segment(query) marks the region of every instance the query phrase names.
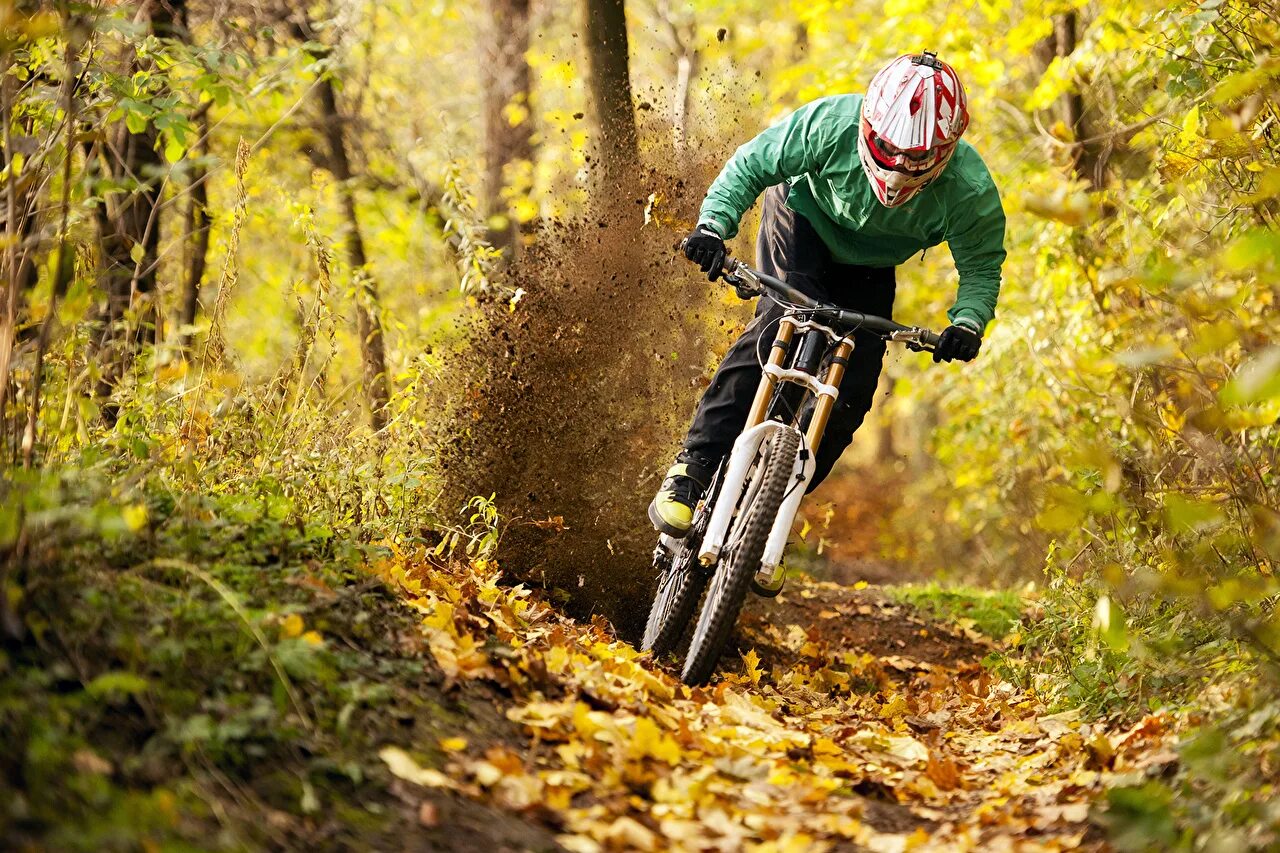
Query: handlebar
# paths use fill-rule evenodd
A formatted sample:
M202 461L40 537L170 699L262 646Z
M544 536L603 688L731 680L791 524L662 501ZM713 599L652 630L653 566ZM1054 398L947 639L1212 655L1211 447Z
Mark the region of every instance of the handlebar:
M779 301L800 306L831 325L851 331L865 329L875 333L886 340L901 342L911 349L933 351L941 338L936 332L920 327L909 327L881 317L841 308L836 305L819 301L781 280L750 267L736 259L726 258L723 278L730 284L760 294L768 293Z

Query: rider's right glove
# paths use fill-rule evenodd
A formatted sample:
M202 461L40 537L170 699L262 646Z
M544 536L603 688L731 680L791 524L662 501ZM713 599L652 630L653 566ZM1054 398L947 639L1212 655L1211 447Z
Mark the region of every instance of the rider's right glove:
M972 361L978 353L981 345L981 336L966 324L953 324L945 329L940 335L939 341L934 350L933 359L935 363L943 361L949 362L956 360L967 362Z
M708 225L701 224L684 240L684 249L686 257L698 265L703 273L707 274L709 280L714 281L722 274L727 252L723 238Z

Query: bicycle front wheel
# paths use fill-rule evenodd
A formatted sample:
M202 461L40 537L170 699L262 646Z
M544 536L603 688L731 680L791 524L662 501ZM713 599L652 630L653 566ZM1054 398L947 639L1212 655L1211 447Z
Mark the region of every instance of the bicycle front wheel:
M800 446L800 435L795 429L787 428L775 432L761 445L755 471L744 490L743 505L739 507L735 523L730 531L728 545L711 582L689 649L682 674L682 681L690 686L702 684L710 678L735 625L751 581L758 570L768 538L788 489Z

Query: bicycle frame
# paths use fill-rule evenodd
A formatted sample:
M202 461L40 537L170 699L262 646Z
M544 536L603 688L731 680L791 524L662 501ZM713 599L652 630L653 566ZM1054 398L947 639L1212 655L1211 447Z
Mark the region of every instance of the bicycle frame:
M747 591L771 598L781 590L784 578L782 559L800 505L815 474L816 460L855 345L853 337L860 329L920 351L936 348L941 338L933 332L818 301L781 280L731 259L724 264L725 279L744 297L768 294L785 308L743 428L718 468L683 538L661 533L653 558L660 577L646 626L643 647L660 655L675 651L697 611L681 678L687 684L701 684L709 678L737 620Z
M766 419L784 384L797 384L815 396L814 408L801 443L802 450L792 468L795 484L784 500L767 541L759 574L769 573L770 581L762 587L770 593L782 585L781 561L796 514L807 490L798 486L810 482L816 463L816 455L835 405L848 360L854 349L852 331L841 335L835 328L866 329L888 340L900 342L914 349L930 350L938 344L938 335L923 328L902 326L893 321L820 303L784 282L731 259L725 263L725 281L763 296L766 292L783 303L799 306L783 315L742 433L738 436L731 451L724 480L698 554L700 564L710 569L718 560L758 449L771 433L780 429L798 429L794 423ZM804 366L784 368L799 332L825 335L830 358L821 379Z
M709 568L718 560L738 502L760 447L770 434L778 430L798 428L795 424L777 420L765 420L771 405L787 382L801 386L815 396L815 406L801 445L805 452L800 453L793 466L793 486L782 504L767 541L759 573L772 576L766 589L781 582L779 569L793 522L807 489L802 486L811 480L816 463L816 455L838 395L848 359L855 347L852 340L817 322L799 318L799 312L790 312L782 318L742 433L737 438L731 451L723 483L698 555L701 565ZM796 342L797 330L826 336L832 356L821 379L802 368L783 367Z

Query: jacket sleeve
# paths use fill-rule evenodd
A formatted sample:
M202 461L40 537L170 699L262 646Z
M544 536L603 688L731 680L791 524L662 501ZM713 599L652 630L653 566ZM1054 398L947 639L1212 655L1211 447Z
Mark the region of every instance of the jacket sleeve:
M950 247L959 278L957 298L947 317L953 323L963 317L975 322L980 333L994 317L1001 281L1002 266L1006 257L1004 242L1006 221L998 191L988 175L987 180L973 189L975 194L948 214L946 239Z
M820 99L804 106L739 147L710 187L701 208L698 222L710 224L727 240L737 234L741 218L765 189L788 178L819 171L829 158L832 148L832 134L824 125L825 115L831 107L827 99Z

